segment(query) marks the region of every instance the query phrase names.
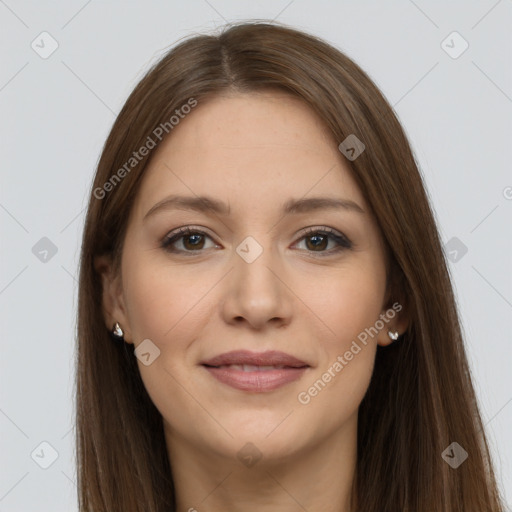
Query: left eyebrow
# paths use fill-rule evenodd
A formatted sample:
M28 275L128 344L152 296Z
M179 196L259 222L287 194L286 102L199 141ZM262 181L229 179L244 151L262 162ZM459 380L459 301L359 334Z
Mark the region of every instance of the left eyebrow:
M339 198L319 197L314 197L310 198L305 198L296 200L292 199L286 202L283 208L284 214L305 213L322 209L343 209L360 213L365 214L364 209L352 200Z
M197 197L172 195L156 203L145 215L143 220L145 220L159 211L172 209L191 210L203 213L212 212L221 215L230 215L230 206L223 202L208 196L195 196ZM324 209L342 209L349 211L357 212L362 214L366 213L363 208L353 201L347 199L324 197L311 197L313 198L291 199L284 204L283 209L283 214L299 214Z

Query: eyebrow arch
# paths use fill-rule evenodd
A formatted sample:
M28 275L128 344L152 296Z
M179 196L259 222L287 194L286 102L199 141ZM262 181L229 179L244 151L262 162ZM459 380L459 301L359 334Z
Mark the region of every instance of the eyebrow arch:
M188 196L171 195L156 203L144 216L144 221L149 217L160 211L175 209L184 210L192 210L201 213L205 213L212 212L221 215L230 215L230 206L223 202L208 196L198 196L194 197ZM342 209L365 214L366 212L355 202L347 199L324 197L309 197L311 198L291 199L286 202L283 207L283 214L299 214L324 209Z

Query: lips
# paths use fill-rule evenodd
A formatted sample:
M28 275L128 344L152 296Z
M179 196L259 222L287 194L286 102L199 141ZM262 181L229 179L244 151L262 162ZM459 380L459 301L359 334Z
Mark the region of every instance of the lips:
M272 351L257 353L242 350L225 353L202 362L202 366L217 380L234 388L245 391L260 392L271 391L299 379L310 366L305 362L284 352Z
M212 367L219 368L223 368L248 372L253 371L267 371L271 370L289 368L282 365L268 365L262 366L245 364L241 365L237 364L232 364L228 365L216 365Z
M233 351L219 355L208 360L202 362L203 365L219 367L234 365L242 366L273 367L283 367L300 368L310 366L305 362L295 357L280 351L269 351L261 353L257 353L243 350L239 351Z

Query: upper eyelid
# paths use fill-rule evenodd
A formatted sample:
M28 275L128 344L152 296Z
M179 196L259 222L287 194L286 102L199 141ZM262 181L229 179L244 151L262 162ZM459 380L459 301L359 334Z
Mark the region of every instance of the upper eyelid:
M190 233L198 233L206 235L212 238L216 238L208 232L206 228L191 226L184 226L168 233L164 236L164 240L171 238L175 236L183 236ZM331 235L335 234L348 240L348 237L344 233L333 228L326 226L308 226L300 230L300 236L302 237L310 233L321 232L326 232Z
M314 225L303 228L298 236L299 236L295 243L302 241L306 237L311 234L318 233L324 233L331 237L338 237L346 241L347 245L352 246L353 244L351 240L342 232L328 226ZM207 232L205 228L196 227L192 225L193 226L185 226L177 229L165 235L161 242L165 243L167 241L171 245L185 236L189 234L199 234L207 236L216 244L215 237ZM176 239L172 242L169 241L174 238ZM343 245L337 242L339 247ZM183 251L186 252L195 252L193 251Z

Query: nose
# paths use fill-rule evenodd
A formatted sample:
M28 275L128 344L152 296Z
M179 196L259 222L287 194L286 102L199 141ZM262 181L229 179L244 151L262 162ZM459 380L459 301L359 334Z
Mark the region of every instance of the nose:
M291 322L294 295L287 283L285 272L285 267L279 259L279 255L266 246L262 252L254 261L250 262L237 253L233 254L233 261L234 267L227 277L225 284L223 301L221 306L224 320L230 324L246 324L256 330L260 330L271 324L275 327L283 327Z

